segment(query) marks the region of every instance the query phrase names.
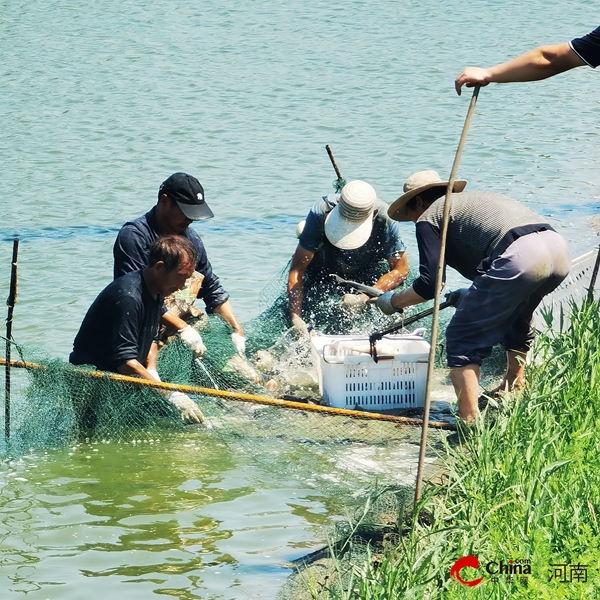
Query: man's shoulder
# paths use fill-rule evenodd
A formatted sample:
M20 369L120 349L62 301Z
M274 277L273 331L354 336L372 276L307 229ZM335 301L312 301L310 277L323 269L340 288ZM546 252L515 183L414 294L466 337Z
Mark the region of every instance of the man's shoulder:
M312 213L315 217L324 219L335 206L337 204L338 198L335 194L331 194L324 196L313 204L308 214Z
M479 210L496 205L505 209L510 206L525 206L521 202L504 194L485 190L474 190L472 191L464 192L452 194L452 201L453 205L462 206L475 210ZM436 202L440 202L443 209L444 198L442 198Z
M158 234L155 224L153 222L152 215L152 211L148 212L135 219L126 222L121 228L118 235L121 236L137 236L150 237Z
M136 298L141 296L142 284L142 270L136 270L115 279L104 289L103 294L109 298L129 297Z
M391 219L388 215L388 211L389 205L383 201L378 198L375 203L374 208L377 212L374 220L384 223L386 226L397 225L398 222Z

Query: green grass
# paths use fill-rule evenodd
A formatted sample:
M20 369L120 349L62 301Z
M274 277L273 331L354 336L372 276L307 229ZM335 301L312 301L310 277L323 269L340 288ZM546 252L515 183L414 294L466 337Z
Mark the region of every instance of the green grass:
M536 363L528 367L526 390L504 402L491 419L486 413L461 446L446 446L440 456L450 472L446 486L428 485L401 533L400 543L374 559L371 553L352 559L340 554L334 564L338 575L331 584L311 589L314 598L384 600L403 598L567 599L600 598L600 306L594 301L576 313L568 330L554 339L541 335L535 346ZM529 559L533 574L511 580L505 575L499 575L496 582L483 568L489 561ZM450 568L457 559L471 554L479 557L480 569L464 568L463 579L475 579L484 575L482 584L468 588L449 577ZM562 582L550 576L552 564L586 565L587 581Z

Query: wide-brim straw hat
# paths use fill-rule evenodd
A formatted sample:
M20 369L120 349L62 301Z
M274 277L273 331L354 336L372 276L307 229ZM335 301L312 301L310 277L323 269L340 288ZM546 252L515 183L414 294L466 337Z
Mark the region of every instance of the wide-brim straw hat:
M372 231L374 206L377 198L375 191L371 185L361 180L355 180L348 183L343 187L339 202L327 216L324 227L326 236L330 243L339 248L345 250L355 249L364 245L370 237Z
M414 197L425 191L434 187L448 187L449 181L443 181L435 170L424 170L412 174L406 181L403 188L404 194L391 204L388 210L388 215L392 220L403 222L411 220L406 211L406 204ZM463 191L467 183L467 180L454 180L453 193L458 193Z

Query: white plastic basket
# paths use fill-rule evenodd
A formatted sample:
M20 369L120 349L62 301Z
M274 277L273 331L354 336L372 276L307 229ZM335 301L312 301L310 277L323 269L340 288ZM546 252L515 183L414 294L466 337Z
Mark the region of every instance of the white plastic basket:
M324 401L332 407L375 411L423 407L425 399L428 359L430 347L429 343L418 335L390 335L377 342L378 363L375 362L369 353L369 337L317 335L311 338L313 350L316 355L320 390Z
M545 322L542 313L552 311L552 320L551 329L558 333L560 329L562 311L563 328L569 324L571 309L571 302L580 307L587 296L596 259L599 249L595 249L573 260L569 274L557 288L550 294L545 296L535 312L536 326L542 329ZM597 298L600 291L600 273L596 280L594 288L594 297Z

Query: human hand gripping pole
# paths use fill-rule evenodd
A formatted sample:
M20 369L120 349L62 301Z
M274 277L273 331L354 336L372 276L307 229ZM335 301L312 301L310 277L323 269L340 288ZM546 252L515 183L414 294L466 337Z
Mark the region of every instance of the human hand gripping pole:
M394 291L387 291L382 294L375 299L373 299L370 301L385 314L389 316L396 313L401 313L404 311L402 309L398 309L393 306L391 301L394 295Z
M451 306L458 308L463 300L467 294L470 288L461 288L459 289L445 294L446 302Z

